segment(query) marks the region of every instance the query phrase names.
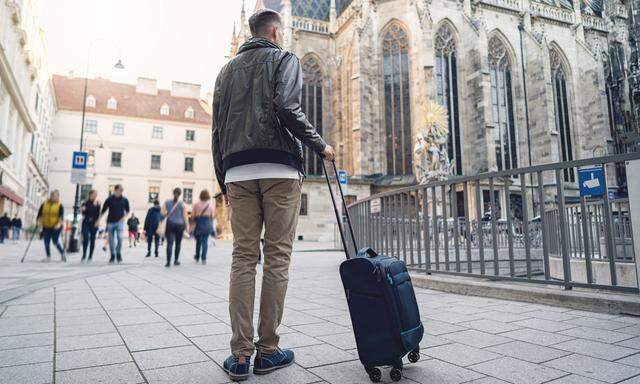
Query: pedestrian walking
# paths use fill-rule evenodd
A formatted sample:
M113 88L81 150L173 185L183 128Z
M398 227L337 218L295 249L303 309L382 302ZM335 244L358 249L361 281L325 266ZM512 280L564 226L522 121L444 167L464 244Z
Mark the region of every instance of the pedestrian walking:
M193 219L195 228L193 232L196 239L196 252L194 258L196 262L202 262L202 264L206 264L208 249L208 238L214 233L213 224L213 220L215 213L215 200L211 199L210 193L206 189L201 191L198 202L193 207L192 219Z
M66 261L65 251L59 241L59 238L63 227L64 217L64 210L60 200L59 192L55 190L50 193L49 199L40 206L37 216L38 223L42 228L42 232L45 248L46 258L42 260L48 263L51 259L50 245L52 241L54 245L60 253L62 261Z
M139 224L140 224L139 220L135 215L133 212L130 217L127 221L128 231L129 247L131 248L133 243L134 248L137 244L139 236Z
M107 231L110 255L109 263L122 262L122 247L124 227L124 222L130 211L129 202L127 198L123 196L123 188L121 184L116 185L112 194L104 202L101 212L101 218L108 210L107 221Z
M182 240L187 223L189 222L186 210L182 201L180 200L181 192L181 188L175 188L173 191L173 198L166 201L162 208L162 213L166 221L165 237L167 241L166 254L167 257L165 267L171 266L172 251L174 251L173 247L175 246L174 259L174 266L180 266L179 258Z
M153 205L147 212L144 222L144 229L145 235L147 242L147 252L146 257L151 257L151 252L152 242L154 245L154 253L155 257L158 257L159 249L160 237L157 232L158 227L162 219L161 210L159 206L159 202L156 198L153 203Z
M223 362L223 367L233 381L239 381L248 379L251 356L257 348L253 372L257 374L265 374L292 364L294 360L293 350L280 348L277 329L281 322L288 279L288 270L301 199L303 164L302 142L312 150L330 160L334 158L333 148L325 143L301 110L302 74L299 59L292 53L281 49L284 29L280 13L264 8L248 19L252 37L240 47L237 55L220 72L216 81L213 103L213 131L212 149L217 178L226 203L231 207L230 221L234 238L230 281L229 304L232 331L230 356ZM265 230L263 277L257 341L254 346L253 312L256 268L263 225Z
M19 241L21 232L22 230L22 225L23 227L22 221L18 215L16 214L14 218L11 221L12 238L15 244Z
M11 225L11 220L8 214L9 213L4 213L0 218L0 244L5 242L5 238L8 238L9 233L9 229Z
M82 225L82 242L83 252L81 261L91 261L94 252L97 233L99 226L99 221L101 210L101 205L97 198L97 190L91 190L86 201L83 202L81 206L81 212L83 216Z

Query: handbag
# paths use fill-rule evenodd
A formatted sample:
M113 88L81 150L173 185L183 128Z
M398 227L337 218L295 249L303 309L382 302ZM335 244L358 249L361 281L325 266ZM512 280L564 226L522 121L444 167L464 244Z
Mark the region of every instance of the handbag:
M181 202L177 202L163 219L158 226L156 233L159 237L164 237L166 233L167 220Z

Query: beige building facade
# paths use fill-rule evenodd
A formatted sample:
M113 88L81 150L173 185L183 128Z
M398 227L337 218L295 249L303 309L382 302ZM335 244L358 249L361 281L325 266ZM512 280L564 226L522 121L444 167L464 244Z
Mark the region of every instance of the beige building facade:
M173 82L170 90L159 89L155 79L139 78L136 84L115 83L105 79L89 79L86 103L84 150L89 153L86 183L81 185L80 194L83 200L91 189L97 189L99 201L104 201L117 183L123 185L125 195L129 200L131 209L142 222L147 210L156 198L162 202L171 197L172 190L177 187L182 189L183 197L189 208L197 200L201 189L213 190L215 182L211 152L211 117L200 97L200 85ZM59 109L54 121L53 155L51 160L50 179L50 188L59 189L67 218L71 220L75 195L75 184L71 183L72 152L79 150L82 115L82 92L85 79L54 75L53 81Z

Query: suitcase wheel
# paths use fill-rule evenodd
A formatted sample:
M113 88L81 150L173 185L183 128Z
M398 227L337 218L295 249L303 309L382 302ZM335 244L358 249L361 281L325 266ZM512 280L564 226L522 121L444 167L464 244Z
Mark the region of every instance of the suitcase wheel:
M390 372L390 378L395 382L400 381L402 378L402 373L401 369L395 368L393 368Z
M412 363L415 363L419 361L420 357L419 349L417 347L416 349L410 352L408 356L408 360Z
M380 369L379 369L375 367L365 367L366 372L369 374L369 377L372 382L380 382L381 380L382 373L381 373Z

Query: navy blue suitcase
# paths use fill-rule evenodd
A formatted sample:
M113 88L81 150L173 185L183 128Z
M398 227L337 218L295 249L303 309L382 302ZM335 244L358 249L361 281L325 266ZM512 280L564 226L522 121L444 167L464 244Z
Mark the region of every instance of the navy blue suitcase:
M325 175L329 188L345 253L347 260L340 265L340 272L350 313L360 360L372 382L379 382L381 378L380 366L392 366L390 376L393 381L398 381L402 378L403 357L408 354L409 362L416 362L420 359L419 346L424 332L414 291L405 263L394 257L379 255L370 248L364 248L358 251L356 257L350 257L346 244L339 213L328 174L324 168ZM354 249L358 249L339 180L338 185ZM337 176L337 169L333 161L333 169Z

